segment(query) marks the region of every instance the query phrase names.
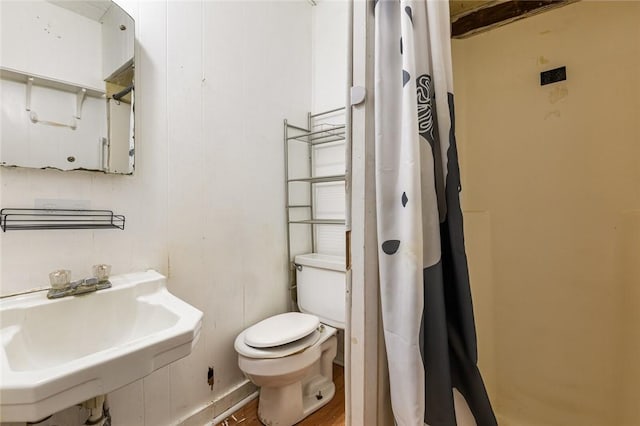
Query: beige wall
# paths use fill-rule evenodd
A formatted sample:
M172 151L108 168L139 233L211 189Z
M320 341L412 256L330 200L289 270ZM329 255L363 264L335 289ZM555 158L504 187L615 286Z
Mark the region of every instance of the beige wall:
M577 3L466 39L453 41L454 69L467 241L479 336L480 364L502 426L606 425L629 426L640 424L640 280L640 2L608 2ZM539 72L563 65L567 67L568 81L540 87Z

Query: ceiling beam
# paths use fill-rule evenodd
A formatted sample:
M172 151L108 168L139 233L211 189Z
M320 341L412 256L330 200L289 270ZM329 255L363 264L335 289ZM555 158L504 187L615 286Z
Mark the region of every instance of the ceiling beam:
M452 17L452 25L451 32L453 38L464 38L474 34L494 28L520 19L575 2L576 0L510 0L491 4L484 4L476 10L470 11L456 17Z

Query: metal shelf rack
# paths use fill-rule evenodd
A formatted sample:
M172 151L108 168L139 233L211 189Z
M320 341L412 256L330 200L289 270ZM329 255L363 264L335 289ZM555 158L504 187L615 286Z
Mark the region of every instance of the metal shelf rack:
M117 215L109 210L56 209L5 208L0 210L0 228L5 232L9 230L44 230L97 229L118 229L123 230L125 225L125 217L122 215Z
M291 225L308 225L310 246L315 253L315 226L330 225L345 225L345 218L323 219L315 218L314 199L312 188L314 184L320 183L345 181L345 174L321 176L314 176L313 148L319 145L343 141L345 137L346 126L342 124L336 125L322 124L327 127L319 130L313 128L316 122L346 109L342 107L314 114L308 113L306 127L297 126L289 123L285 118L284 123L284 145L285 191L287 226L287 257L289 265L289 281L291 291L295 290L295 266L292 259L291 246ZM289 177L289 168L290 142L305 143L308 148L308 164L309 176L295 177ZM290 184L309 184L309 202L302 204L292 204L290 200ZM305 209L307 213L305 219L292 219L291 214L293 209Z

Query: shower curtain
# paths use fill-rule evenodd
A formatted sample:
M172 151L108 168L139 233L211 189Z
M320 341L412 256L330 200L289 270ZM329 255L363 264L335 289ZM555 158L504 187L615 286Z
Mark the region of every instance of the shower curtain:
M459 198L461 188L455 139L448 0L403 1L391 0L375 0L375 105L376 189L382 317L389 368L391 399L396 424L402 426L497 425L478 367L475 328L464 244L462 216Z

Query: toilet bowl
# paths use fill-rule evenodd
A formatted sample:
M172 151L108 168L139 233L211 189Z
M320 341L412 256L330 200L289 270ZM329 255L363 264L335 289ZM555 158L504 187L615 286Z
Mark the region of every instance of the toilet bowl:
M238 365L248 379L261 388L258 411L258 415L263 424L289 426L298 422L330 401L334 397L335 387L333 381L332 362L336 355L337 349L336 328L321 324L308 335L293 342L271 348L255 348L247 344L245 340L248 328L236 338L235 348L238 353ZM308 314L293 313L281 314L293 322ZM267 318L267 321L280 317Z
M296 256L298 304L302 312L290 312L273 316L259 322L240 333L234 343L238 356L238 365L248 379L261 389L258 405L258 416L264 425L277 426L290 426L300 421L329 402L335 394L332 364L337 352L337 328L344 328L345 279L344 258L314 254Z

